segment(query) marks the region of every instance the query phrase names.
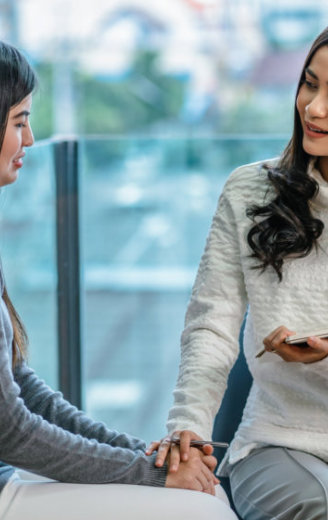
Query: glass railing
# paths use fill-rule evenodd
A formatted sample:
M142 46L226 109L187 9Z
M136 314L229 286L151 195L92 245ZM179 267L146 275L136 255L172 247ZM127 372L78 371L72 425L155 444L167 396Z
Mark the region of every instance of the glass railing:
M232 169L244 163L268 158L279 154L286 142L285 138L252 137L232 138L220 139L105 139L82 140L80 149L81 187L81 236L84 279L84 314L83 389L86 409L94 417L149 440L159 437L164 433L167 412L172 402L172 392L176 379L179 361L179 341L191 288L220 192L225 181Z
M191 288L220 192L229 173L238 165L278 155L286 143L286 137L255 136L231 137L221 138L182 139L93 137L79 140L79 183L82 319L82 384L83 406L95 419L104 421L110 426L150 440L163 435L167 412L170 406L179 363L179 340ZM10 293L27 327L30 338L30 363L49 384L58 388L57 323L57 273L56 260L54 143L41 143L28 151L19 182L2 190L0 198L1 226L1 253Z
M53 154L51 142L42 142L27 151L24 166L19 175L19 180L12 185L1 189L0 200L0 222L1 228L0 251L9 293L27 329L30 341L29 350L29 362L41 377L57 389L57 366L56 275L55 205Z

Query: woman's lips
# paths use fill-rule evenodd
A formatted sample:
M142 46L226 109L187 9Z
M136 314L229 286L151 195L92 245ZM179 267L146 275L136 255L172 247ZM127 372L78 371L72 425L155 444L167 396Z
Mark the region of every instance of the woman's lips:
M14 167L17 168L21 168L23 165L23 161L22 159L18 159L18 160L13 161Z
M21 168L23 165L23 159L25 155L25 153L24 153L20 155L15 159L14 158L13 163L16 168Z
M328 135L328 131L325 130L311 123L309 123L305 121L305 132L309 137L318 138L322 138L327 136Z

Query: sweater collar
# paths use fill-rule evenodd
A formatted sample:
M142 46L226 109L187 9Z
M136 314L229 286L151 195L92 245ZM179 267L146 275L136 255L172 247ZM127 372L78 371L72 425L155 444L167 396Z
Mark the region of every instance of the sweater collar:
M319 186L319 190L316 196L312 200L312 205L324 207L328 209L328 182L324 179L322 175L318 169L316 163L318 158L312 158L309 163L308 170L308 174L316 180Z

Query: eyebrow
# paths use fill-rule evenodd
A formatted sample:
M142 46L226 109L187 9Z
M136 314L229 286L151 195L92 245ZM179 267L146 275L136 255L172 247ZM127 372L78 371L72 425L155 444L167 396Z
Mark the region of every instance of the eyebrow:
M17 119L23 116L27 116L27 118L30 114L30 112L26 110L24 110L20 112L12 117L13 119Z
M318 80L318 78L316 74L308 67L305 70L306 74L307 73L315 79Z
M306 74L307 73L316 80L319 81L319 79L317 75L308 67L305 70ZM328 80L326 83L328 84Z

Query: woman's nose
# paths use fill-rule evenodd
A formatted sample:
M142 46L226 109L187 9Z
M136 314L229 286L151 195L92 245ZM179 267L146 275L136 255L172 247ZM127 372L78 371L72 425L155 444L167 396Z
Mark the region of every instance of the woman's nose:
M328 113L328 100L326 96L318 95L305 107L305 109L306 113L311 117L315 117L322 118L327 117Z
M24 131L23 146L26 147L32 146L34 142L34 137L31 126L29 124L25 127Z

